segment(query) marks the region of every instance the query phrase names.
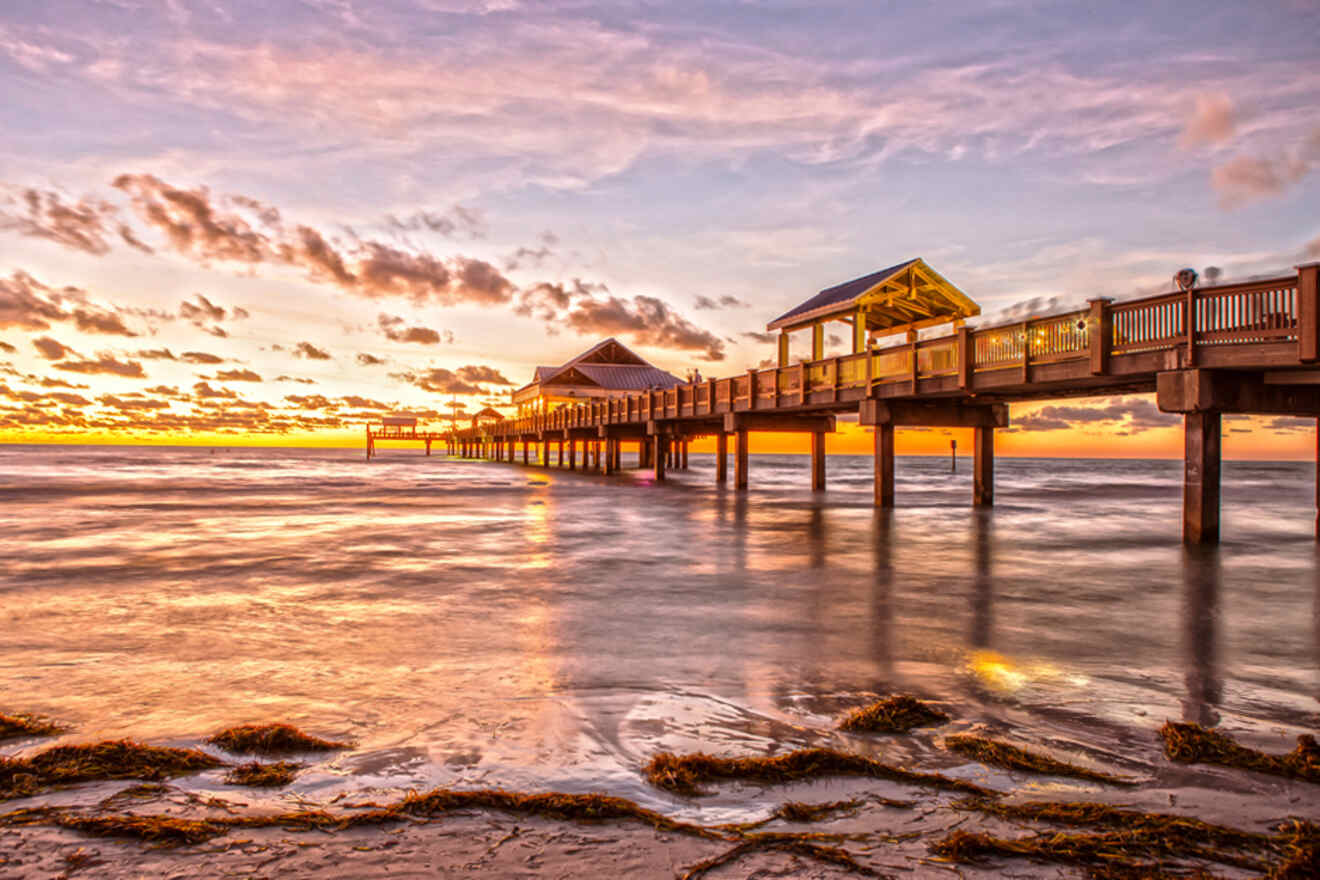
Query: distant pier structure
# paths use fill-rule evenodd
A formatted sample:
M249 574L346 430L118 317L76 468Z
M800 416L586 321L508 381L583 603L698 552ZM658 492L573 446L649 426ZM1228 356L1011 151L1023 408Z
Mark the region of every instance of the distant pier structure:
M432 435L408 435L429 442L443 436L450 453L513 462L520 444L522 462L551 466L551 445L557 447L556 466L611 474L621 468L623 444L636 444L638 464L663 481L667 468L685 468L689 441L709 435L716 439L716 481L728 482L729 445L733 444L735 491L749 488L748 436L757 431L810 433L812 489L826 488L825 439L839 414L857 413L862 424L874 428L874 504L894 506L894 428L908 425L973 429L973 506L991 506L994 499L994 431L1007 426L1009 402L1154 391L1160 410L1183 415L1185 429L1183 540L1192 545L1219 541L1221 420L1224 413L1320 417L1320 263L1301 264L1292 275L1199 288L1190 269L1177 274L1178 291L1119 302L1096 297L1083 310L972 330L964 322L981 308L918 257L822 291L767 325L779 333L777 366L723 378L683 381L656 369L611 338L558 368L538 368L532 382L513 393L517 416ZM826 326L838 322L849 328L850 353L825 357ZM810 333L810 356L792 362L790 338L796 333ZM1318 443L1316 499L1320 507L1320 439ZM368 458L374 453L368 428Z

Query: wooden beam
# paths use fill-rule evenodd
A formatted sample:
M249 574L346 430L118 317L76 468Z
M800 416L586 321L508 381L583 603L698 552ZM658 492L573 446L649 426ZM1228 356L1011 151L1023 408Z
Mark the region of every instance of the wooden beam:
M664 481L666 477L666 461L668 453L667 444L668 437L657 432L652 439L653 474L656 481Z
M978 427L1007 427L1009 423L1008 405L1002 403L970 405L949 401L868 400L859 401L859 422L863 425L890 424L900 426L949 427L973 428Z
M721 430L717 435L716 448L716 482L721 484L727 482L728 434Z
M1224 370L1190 369L1158 373L1156 379L1157 405L1162 411L1180 413L1216 411L1227 413L1269 414L1304 416L1320 416L1320 386L1267 384L1261 374Z
M891 422L875 426L874 441L874 503L876 507L889 508L894 507L894 471L895 459L894 426Z
M865 309L859 307L853 323L853 334L852 352L855 354L865 351L867 347L867 328L866 313Z
M1088 318L1088 342L1090 371L1092 375L1107 375L1109 367L1109 359L1113 346L1113 321L1108 305L1113 301L1107 297L1087 300L1091 311Z
M825 433L818 431L811 434L811 463L812 491L825 491L825 458L826 454L825 447Z
M822 323L817 323L812 325L812 355L811 360L816 361L823 359L824 355L824 327Z
M836 419L834 415L798 415L782 413L754 413L740 412L725 414L723 420L723 430L730 433L741 430L750 430L768 432L834 432Z
M1184 418L1185 437L1183 539L1187 544L1213 544L1219 542L1221 415L1217 412L1187 412Z
M1309 263L1298 266L1298 345L1299 361L1310 363L1320 359L1320 263Z
M788 366L790 362L789 333L786 330L781 332L778 341L778 366L783 367Z
M973 440L974 456L973 506L978 507L991 507L994 502L994 427L975 427Z
M744 491L748 489L748 441L749 433L746 428L741 428L731 432L736 435L735 465L735 490Z
M974 347L970 330L964 325L957 328L956 352L958 369L958 386L962 391L971 388L974 366Z

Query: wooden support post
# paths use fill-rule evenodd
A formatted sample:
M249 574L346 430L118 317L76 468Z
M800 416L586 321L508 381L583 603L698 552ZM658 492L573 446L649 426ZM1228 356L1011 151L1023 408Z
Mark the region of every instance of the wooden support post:
M1183 539L1185 544L1214 544L1219 542L1220 479L1221 455L1221 413L1213 411L1187 412L1184 417L1185 442Z
M874 503L876 507L889 508L894 507L894 471L895 459L894 426L891 422L875 425L874 444Z
M790 352L789 345L789 336L787 331L781 331L778 342L778 366L783 367L789 365Z
M824 339L825 337L823 324L817 323L812 326L812 361L818 361L824 359Z
M1089 299L1090 312L1087 323L1090 371L1092 375L1104 375L1108 373L1110 353L1113 347L1113 319L1108 305L1113 301L1108 298Z
M1196 296L1194 286L1189 286L1185 295L1184 315L1185 325L1185 365L1190 368L1196 365L1195 333L1196 329Z
M549 467L551 458L550 445L550 440L547 438L542 438L542 456L541 461L542 467Z
M689 449L690 441L686 439L681 440L680 452L681 454L680 467L683 471L689 469Z
M825 491L825 433L817 431L811 434L811 478L813 491Z
M576 459L577 439L570 437L568 440L568 470L576 470Z
M529 465L530 461L530 452L529 450L530 444L527 438L523 438L522 444L523 462L524 466Z
M607 437L604 441L604 452L603 471L604 475L609 475L613 474L615 470L614 459L614 444L616 441L612 438Z
M867 330L866 311L864 307L857 309L854 320L853 331L853 342L852 353L856 354L864 351L868 348L867 341Z
M431 456L432 439L425 439L425 453L427 457Z
M741 491L748 490L748 446L749 432L743 428L735 431L736 437L735 464L735 489Z
M971 389L974 364L974 349L970 330L965 325L957 328L956 355L958 374L958 386L960 390Z
M974 431L973 446L974 446L973 503L975 507L991 507L994 502L994 427L975 427Z
M653 437L653 462L654 480L663 482L666 478L666 461L668 456L667 439L666 435L657 432Z
M716 483L727 483L728 434L722 430L717 435L716 447ZM1317 496L1320 500L1320 475L1317 479ZM1320 439L1318 439L1318 450L1320 450ZM1318 428L1318 437L1320 437L1320 428ZM1320 522L1320 515L1317 520Z
M1320 359L1320 263L1309 263L1298 266L1298 330L1299 360L1310 363Z
M564 464L564 455L565 451L563 438L557 441L557 466L562 468Z

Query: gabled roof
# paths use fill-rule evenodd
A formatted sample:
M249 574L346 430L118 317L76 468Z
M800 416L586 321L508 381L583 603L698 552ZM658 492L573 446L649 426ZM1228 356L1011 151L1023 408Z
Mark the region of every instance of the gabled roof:
M815 321L836 317L846 317L865 307L868 329L883 329L919 323L932 323L980 314L979 306L931 268L920 258L913 258L878 271L823 290L768 324L767 330L804 326Z
M682 383L680 379L652 365L613 338L607 338L559 367L537 367L532 381L518 390L518 392L537 384L544 385L560 384L591 385L610 390L643 390L654 387L669 388Z

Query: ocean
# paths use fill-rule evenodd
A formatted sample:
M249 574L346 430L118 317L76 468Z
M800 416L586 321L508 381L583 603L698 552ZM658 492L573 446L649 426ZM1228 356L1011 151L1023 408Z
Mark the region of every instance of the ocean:
M1247 744L1285 752L1296 735L1320 728L1320 588L1314 532L1314 467L1308 463L1225 462L1221 546L1189 551L1180 544L1180 461L998 459L994 509L971 508L970 459L899 457L894 511L872 508L870 457L830 456L827 492L810 492L808 457L753 455L749 493L716 486L713 456L699 455L662 485L638 470L611 477L424 455L419 448L386 448L369 464L360 450L37 446L0 446L0 712L41 712L69 725L68 743L116 736L186 746L239 721L282 721L356 745L305 772L290 790L300 797L438 786L610 792L671 814L724 822L762 814L782 793L735 786L695 804L649 787L638 770L657 751L759 754L830 744L999 785L1063 791L1086 783L1032 782L945 753L932 735L879 739L837 731L838 714L883 694L908 693L938 701L955 718L948 730L977 730L1149 781L1147 801L1166 804L1165 794L1262 817L1320 807L1317 795L1231 771L1175 766L1162 759L1156 730L1168 718L1216 725ZM182 782L219 791L214 777ZM5 754L33 746L6 742Z

